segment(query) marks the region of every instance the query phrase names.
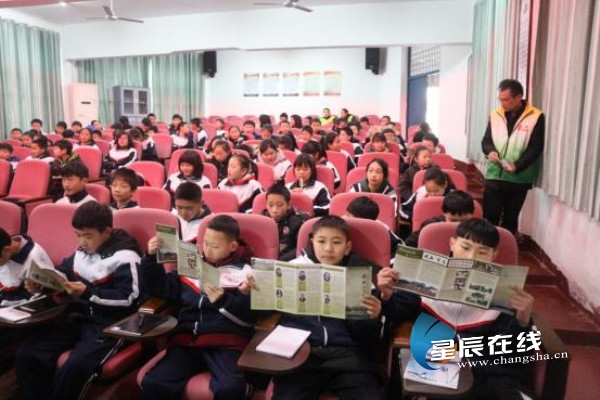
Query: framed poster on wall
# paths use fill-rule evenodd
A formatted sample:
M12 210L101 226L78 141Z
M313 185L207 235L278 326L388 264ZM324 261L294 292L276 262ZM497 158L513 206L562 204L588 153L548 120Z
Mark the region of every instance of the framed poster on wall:
M275 97L279 96L279 89L280 75L279 71L274 73L263 73L263 89L262 93L263 97Z
M341 71L325 71L323 78L323 92L324 96L341 96L342 88L342 76Z
M243 94L244 97L259 97L259 89L260 73L244 73Z
M321 92L321 76L320 72L313 71L303 72L303 96L320 96Z
M283 87L282 91L282 95L288 97L292 97L299 96L300 92L300 73L296 72L286 72L288 73L283 73L282 78L282 83Z

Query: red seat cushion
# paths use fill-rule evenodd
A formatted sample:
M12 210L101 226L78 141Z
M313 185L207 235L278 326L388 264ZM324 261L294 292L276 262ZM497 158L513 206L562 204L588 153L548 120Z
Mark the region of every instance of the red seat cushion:
M140 343L133 343L133 344L119 351L107 360L103 366L101 374L99 378L101 380L110 380L122 376L142 355L142 347ZM68 360L71 350L62 353L57 360L57 367L60 368Z

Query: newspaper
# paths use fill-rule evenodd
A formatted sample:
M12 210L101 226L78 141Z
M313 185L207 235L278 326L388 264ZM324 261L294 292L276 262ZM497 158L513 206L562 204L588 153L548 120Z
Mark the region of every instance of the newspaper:
M61 292L64 291L63 284L64 282L68 281L67 277L61 272L55 269L51 266L40 266L36 260L32 260L26 276L26 278L43 286L53 290Z
M349 268L316 264L291 264L274 260L269 260L254 258L252 263L253 275L259 290L251 292L251 308L255 310L273 310L301 315L322 316L343 319L367 319L368 315L365 307L361 305L362 297L371 293L371 267L355 267Z
M179 236L176 227L171 226L156 224L156 235L162 242L161 248L156 253L158 263L168 263L177 261Z
M471 259L456 259L430 251L417 249L400 245L397 249L393 268L399 272L400 278L396 285L396 288L439 300L451 301L486 309L494 309L505 312L512 313L508 303L514 293L510 286L524 287L528 268L520 266L502 266L498 264Z
M198 248L196 244L189 243L184 241L178 241L177 254L177 271L180 276L186 276L200 281L202 285L210 284L215 287L223 286L220 283L220 269L213 266L203 260Z

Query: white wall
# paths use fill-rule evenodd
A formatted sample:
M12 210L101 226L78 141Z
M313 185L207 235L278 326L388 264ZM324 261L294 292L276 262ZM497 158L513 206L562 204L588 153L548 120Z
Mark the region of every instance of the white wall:
M402 48L394 47L387 50L386 71L381 75L373 75L370 71L365 69L365 48L298 50L256 51L229 50L217 52L217 73L215 77L205 81L205 115L220 115L269 114L278 115L282 112L295 113L302 115L321 114L322 107L329 107L335 114L339 113L340 108L345 107L361 116L367 114L388 114L395 119L400 118L401 110L402 72L406 66L405 52ZM290 72L321 71L338 70L342 72L342 96L296 97L243 97L243 74L254 72Z
M446 147L448 153L457 159L467 161L467 145L468 141L466 129L467 96L468 88L469 57L471 53L471 46L458 45L454 46L441 46L441 59L439 87L440 91L439 116L439 132L435 132Z
M8 8L2 8L0 11L0 18L4 19L13 20L13 21L50 30L61 32L61 26L52 23L42 19L30 16L21 12Z
M584 213L578 212L539 189L535 189L530 191L522 211L520 223L520 231L531 236L543 249L553 262L568 279L570 294L585 307L600 317L600 293L597 286L600 281L600 270L597 265L600 258L600 247L597 242L600 237L600 223L593 221Z
M175 51L218 49L252 49L256 50L275 49L339 47L400 46L410 44L443 44L470 43L473 17L473 0L423 1L401 1L397 3L378 3L365 0L365 4L315 7L314 13L306 13L285 9L273 9L254 11L188 15L146 19L144 24L117 22L103 22L67 25L63 29L63 44L66 59L76 59L168 53Z

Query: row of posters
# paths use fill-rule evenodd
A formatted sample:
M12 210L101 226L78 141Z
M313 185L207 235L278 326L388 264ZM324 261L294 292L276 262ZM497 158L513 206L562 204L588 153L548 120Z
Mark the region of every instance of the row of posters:
M277 97L281 95L286 97L309 96L341 96L342 82L342 78L341 71L324 71L323 73L315 71L309 71L302 74L298 72L250 73L244 73L244 97L257 97L261 95L264 97Z

